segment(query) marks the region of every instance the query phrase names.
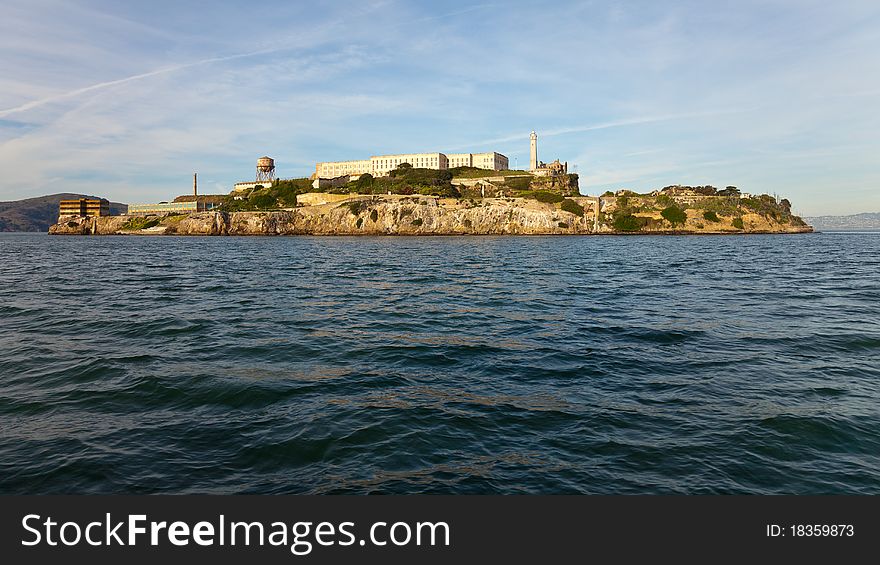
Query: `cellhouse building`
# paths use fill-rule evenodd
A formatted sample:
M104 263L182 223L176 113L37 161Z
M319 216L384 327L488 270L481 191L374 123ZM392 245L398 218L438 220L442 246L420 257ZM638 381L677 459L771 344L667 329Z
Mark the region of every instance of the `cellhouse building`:
M508 170L509 162L507 157L497 152L446 154L437 152L432 153L398 154L373 156L368 159L359 160L328 162L320 162L316 164L315 178L333 179L344 175L353 176L358 176L369 173L373 176L386 176L401 164L407 163L416 168L422 168L443 170L456 167L473 167L491 170Z

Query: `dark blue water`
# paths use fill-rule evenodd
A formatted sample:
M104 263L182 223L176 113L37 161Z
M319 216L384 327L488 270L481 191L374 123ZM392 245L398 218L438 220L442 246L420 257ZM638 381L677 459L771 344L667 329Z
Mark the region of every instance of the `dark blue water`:
M792 236L665 237L198 238L76 237L0 234L0 493L880 493L880 234L815 234Z

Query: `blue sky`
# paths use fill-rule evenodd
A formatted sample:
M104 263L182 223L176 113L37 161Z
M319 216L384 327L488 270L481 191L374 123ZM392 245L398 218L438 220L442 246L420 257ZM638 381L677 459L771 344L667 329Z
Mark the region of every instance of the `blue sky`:
M93 193L124 202L149 202L189 192L192 171L199 171L202 192L228 192L235 181L252 179L256 156L273 155L282 177L308 176L316 161L364 158L372 154L424 151L500 151L522 168L528 164L528 132L538 130L541 160L566 159L581 176L581 192L589 195L620 188L647 190L671 184L738 185L743 191L776 193L792 200L795 210L808 216L880 210L880 1L849 1L511 2L486 3L442 2L154 2L3 0L0 17L0 201L63 191Z

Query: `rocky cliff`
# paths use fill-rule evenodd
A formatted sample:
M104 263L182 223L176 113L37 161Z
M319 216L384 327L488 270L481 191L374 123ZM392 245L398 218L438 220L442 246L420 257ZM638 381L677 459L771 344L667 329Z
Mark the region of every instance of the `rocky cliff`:
M128 216L94 217L62 217L49 230L50 234L86 235L90 234L193 235L451 235L459 234L490 235L520 234L528 235L616 233L601 210L597 215L597 207L606 207L596 198L583 197L571 199L579 206L567 206L571 211L563 210L561 203L545 203L523 198L461 199L441 199L429 197L388 195L359 197L346 201L267 212L210 212L147 218ZM744 229L738 229L729 223L719 222L707 226L695 212L692 222L689 211L687 223L676 228L675 233L794 233L812 230L808 227L783 224L764 218L750 218L746 216ZM646 231L657 233L671 232L673 227L657 222L655 227Z

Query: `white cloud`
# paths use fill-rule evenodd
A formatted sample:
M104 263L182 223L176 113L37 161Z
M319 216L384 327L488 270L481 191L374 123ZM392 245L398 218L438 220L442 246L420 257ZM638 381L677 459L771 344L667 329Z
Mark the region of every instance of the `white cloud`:
M500 150L524 165L530 129L538 130L542 160L560 158L578 166L584 188L634 182L640 190L671 182L751 185L787 191L802 210L822 206L822 192L832 181L854 209L880 209L880 195L856 188L873 182L870 155L880 153L880 55L877 3L741 3L734 7L708 6L698 2L621 4L600 1L543 5L538 15L531 4L455 4L442 10L405 3L311 5L284 3L259 7L273 19L255 24L251 5L223 3L203 13L181 4L166 22L142 6L8 0L0 8L0 138L0 197L5 200L59 190L101 191L118 200L168 198L195 168L222 187L250 174L256 154L273 153L288 175L309 173L313 161L406 150Z

